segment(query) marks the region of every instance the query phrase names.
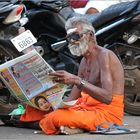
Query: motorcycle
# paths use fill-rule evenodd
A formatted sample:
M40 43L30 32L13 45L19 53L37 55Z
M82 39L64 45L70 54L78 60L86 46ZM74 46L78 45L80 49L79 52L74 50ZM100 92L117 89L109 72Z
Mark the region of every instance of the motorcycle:
M85 17L92 23L96 30L96 35L98 44L115 52L115 53L123 64L125 72L125 112L136 115L140 115L140 96L139 98L140 90L139 86L140 82L140 52L139 43L140 9L140 1L135 1L133 2L129 2L121 3L114 5L107 8L100 13L92 15L80 15ZM18 1L17 2L26 6L26 15L29 20L24 27L30 30L37 39L38 41L34 46L36 49L42 56L55 70L63 69L76 74L80 59L71 55L67 47L66 34L64 26L67 19L71 17L79 14L75 13L72 8L68 5L67 1L63 0L56 1L54 0L46 0L48 1L40 0L36 1L34 0L26 1Z
M0 3L0 64L2 64L8 61L21 55L9 40L18 35L21 28L27 21L27 19L24 15L24 8L25 8L23 4L14 4L5 1L1 2ZM0 81L0 108L1 106L0 114L7 114L7 112L11 112L13 109L17 107L17 100L13 97L11 95L9 91L2 81ZM4 106L6 109L1 108Z
M0 5L2 5L2 9L1 12L3 16L4 14L3 19L1 22L1 26L0 30L1 32L5 32L7 30L6 35L2 38L2 35L0 35L2 39L0 40L0 46L1 50L0 51L1 55L0 60L1 60L1 64L6 62L23 54L24 52L24 51L20 53L17 51L13 45L10 40L19 34L19 30L27 21L27 17L25 16L25 12L27 12L26 7L22 4L16 3L12 1L12 3L4 2L0 2ZM68 56L65 56L63 52L62 54L62 50L66 50L65 49L57 50L58 49L54 47L50 48L46 48L45 51L46 55L43 55L44 53L43 47L40 45L46 45L44 44L38 45L40 44L39 37L38 40L37 44L33 46L45 59L46 60L48 61L55 70L62 69L64 69L72 72L74 69L71 67L79 66L79 63L78 63ZM5 114L9 114L13 110L18 107L19 102L13 98L7 89L7 88L1 81L0 84L1 85L0 90L0 106L1 108L0 115L3 119L3 115ZM14 5L16 7L17 6L22 5L23 8L20 17L16 20L5 25L3 21L7 20L7 17L14 19L14 15L11 10L15 10L15 11L15 14L17 14L16 12L20 12L18 8L17 11L14 8ZM5 10L3 13L3 9L7 9L6 14L5 13ZM64 62L61 60L65 60L65 64L64 66ZM9 9L8 8L12 6L13 8ZM14 32L16 34L11 34ZM66 92L69 92L69 88L68 91ZM12 28L12 29L10 28L11 26ZM64 31L65 33L65 28ZM10 32L7 31L9 31L10 29ZM69 54L72 56L70 53Z
M140 86L139 88L140 80L140 51L139 42L140 44L139 38L140 34L139 30L140 26L140 1L134 1L132 2L127 2L114 5L113 5L101 12L99 16L97 14L97 16L92 22L93 26L96 28L97 32L96 31L97 40L99 44L115 52L115 53L118 57L122 63L125 71L125 95L124 100L125 108L125 112L136 115L140 115Z

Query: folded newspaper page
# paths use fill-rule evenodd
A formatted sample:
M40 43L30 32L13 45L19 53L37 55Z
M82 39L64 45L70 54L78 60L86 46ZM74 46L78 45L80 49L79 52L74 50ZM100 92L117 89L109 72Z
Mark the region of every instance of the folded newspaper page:
M41 110L45 110L45 105L42 104L45 103L49 103L53 109L54 110L63 106L64 106L62 99L67 88L67 85L62 84L54 82L52 77L49 76L49 73L54 71L50 65L40 56L36 50L33 50L33 51L9 61L1 65L0 66L0 77L5 84L8 88L12 95L14 96L20 101L30 105ZM71 103L70 106L72 105Z

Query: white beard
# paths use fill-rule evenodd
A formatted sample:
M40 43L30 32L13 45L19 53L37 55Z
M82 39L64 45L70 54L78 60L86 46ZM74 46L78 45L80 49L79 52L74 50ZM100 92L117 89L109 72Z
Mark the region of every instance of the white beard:
M84 54L85 54L88 49L88 42L86 38L84 38L82 42L78 41L80 42L73 45L69 44L69 46L68 46L70 51L72 55L80 56Z

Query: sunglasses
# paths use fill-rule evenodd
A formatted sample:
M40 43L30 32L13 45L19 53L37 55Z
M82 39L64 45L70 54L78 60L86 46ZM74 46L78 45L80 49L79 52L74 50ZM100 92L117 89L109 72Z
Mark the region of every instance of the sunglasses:
M73 42L78 41L83 37L83 35L87 33L88 31L81 33L75 32L66 36L66 38L69 43Z

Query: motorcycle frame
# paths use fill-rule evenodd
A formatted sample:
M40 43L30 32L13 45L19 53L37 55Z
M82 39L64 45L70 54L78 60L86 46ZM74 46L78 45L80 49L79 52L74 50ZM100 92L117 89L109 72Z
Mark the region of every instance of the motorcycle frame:
M128 32L134 28L131 27L135 27L139 25L140 25L140 20L134 21L134 18L140 14L140 10L139 12L137 12L133 15L131 15L132 13L128 16L129 15L125 16L124 16L120 18L116 21L114 23L114 21L107 24L108 25L104 25L104 27L100 28L100 27L98 28L96 33L95 34L97 38L97 40L99 44L99 45L103 45L103 46L107 44L110 45L114 42L117 42L118 38L121 38L122 35L124 35L124 32Z

